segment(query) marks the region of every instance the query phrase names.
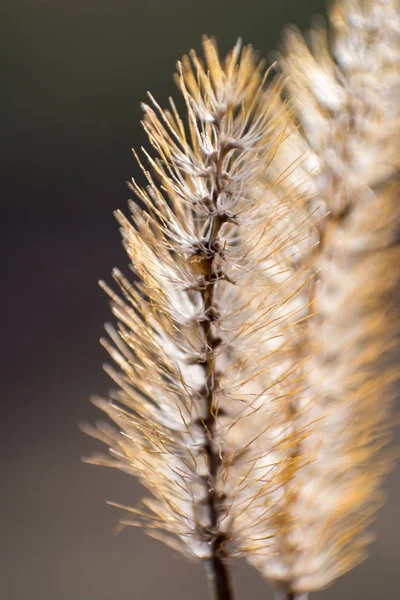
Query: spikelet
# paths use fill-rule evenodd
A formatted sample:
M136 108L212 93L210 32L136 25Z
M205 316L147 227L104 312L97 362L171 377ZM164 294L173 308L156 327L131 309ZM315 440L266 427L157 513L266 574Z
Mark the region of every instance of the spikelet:
M314 252L314 277L307 330L306 352L311 358L307 364L310 393L319 400L312 404L310 420L315 423L311 434L300 443L299 452L310 457L309 463L297 471L291 485L288 511L295 526L285 535L276 536L272 543L276 555L248 557L262 572L288 593L300 593L321 589L362 560L371 535L366 531L382 501L381 482L391 465L390 456L380 450L390 440L391 410L398 373L395 359L398 354L398 305L400 250L399 171L400 149L400 15L397 1L345 0L335 3L331 12L332 44L321 24L311 31L312 52L295 29L286 33L286 53L279 59L287 79L288 93L299 118L300 132L293 128L275 158L275 170L280 171L304 157L289 177L293 184L303 185L314 199L309 204L310 214L316 215L320 241Z
M305 459L293 459L293 449L309 432L308 421L294 429L290 417L291 405L305 395L302 364L297 353L304 310L303 290L307 284L308 270L295 266L302 232L300 215L305 202L301 194L283 193L265 174L282 141L289 112L280 99L280 81L264 90L266 74L251 47L238 44L221 64L214 40L204 39L205 63L193 52L178 65L178 82L186 104L187 122L182 121L172 100L169 110L162 110L153 98L144 108L144 126L157 159L145 153L150 169L142 168L149 184L145 190L133 181L132 187L140 204L131 202L132 222L118 212L123 241L138 280L131 283L118 271L113 272L125 299L121 299L103 283L112 300L112 310L119 322L118 329L107 328L112 341L102 341L118 368L106 367L119 388L109 401L97 399L96 403L114 422L117 428L101 425L86 430L110 446L110 456L95 456L90 462L116 467L139 478L153 496L143 500L143 507L129 509L134 523L143 522L148 532L189 557L204 559L220 571L223 559L249 552L269 552L270 538L288 524L275 522L290 479Z

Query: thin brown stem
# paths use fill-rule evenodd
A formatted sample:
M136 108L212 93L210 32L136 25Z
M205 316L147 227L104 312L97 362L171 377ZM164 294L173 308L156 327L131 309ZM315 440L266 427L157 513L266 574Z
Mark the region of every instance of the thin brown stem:
M275 595L275 600L308 600L308 594L303 592L296 592L288 590L276 590Z
M208 238L205 242L207 252L208 272L204 279L205 286L202 292L205 319L201 324L202 332L206 354L206 359L203 365L205 376L205 388L204 392L205 408L205 417L202 424L204 431L204 454L208 463L207 492L207 503L209 515L209 525L203 533L209 539L211 550L211 555L206 564L210 585L215 600L232 600L233 596L228 569L225 563L226 555L224 548L226 537L219 529L219 519L223 500L220 495L217 484L218 472L221 462L220 451L215 442L215 431L217 422L218 408L215 396L216 378L215 365L216 353L220 340L213 330L213 323L217 315L217 308L215 304L215 288L218 280L217 263L216 259L218 252L218 238L223 222L217 214L212 214L210 218ZM215 162L216 176L212 198L212 208L216 210L218 197L221 192L221 172L224 156L222 148Z
M216 556L215 557L207 561L206 566L209 583L213 596L214 600L233 600L233 595L229 573L224 561Z

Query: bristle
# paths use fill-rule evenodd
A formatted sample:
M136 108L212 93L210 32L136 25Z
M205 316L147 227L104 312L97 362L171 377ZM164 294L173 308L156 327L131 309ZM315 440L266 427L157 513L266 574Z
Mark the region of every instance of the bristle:
M119 388L106 400L97 398L93 401L117 426L102 423L84 430L108 445L109 455L92 457L88 462L114 467L137 477L151 494L136 508L120 506L127 513L121 525L143 525L147 533L190 558L204 560L213 572L217 600L231 600L226 560L243 555L276 585L281 597L299 599L324 587L364 559L371 536L368 529L383 501L381 485L393 459L382 450L391 438L391 412L398 375L398 306L400 246L399 177L400 157L400 14L397 0L337 0L330 13L330 30L317 21L310 33L311 48L294 27L287 31L279 62L282 73L265 86L270 72L252 48L239 41L222 61L214 38L203 37L203 57L192 51L177 64L176 81L184 99L185 115L181 117L172 98L164 110L149 92L142 123L152 150L142 148L141 158L133 151L146 185L128 184L137 199L130 202L131 218L116 210L123 243L135 275L132 282L117 269L112 270L120 295L101 281L119 326L106 325L107 336L100 341L114 362L104 368Z
M309 458L309 463L294 473L286 500L287 518L294 526L271 542L276 556L249 555L249 559L281 589L296 593L320 590L364 559L371 536L367 530L383 500L379 488L393 461L382 449L390 439L392 405L399 377L396 362L399 334L398 307L400 248L399 176L400 79L399 72L400 44L400 15L397 1L343 0L333 4L329 36L320 23L310 32L311 50L295 28L287 32L280 65L286 75L289 98L297 113L299 126L294 123L286 140L277 151L274 172L285 171L287 165L294 165L286 182L313 196L308 208L317 218L314 224L320 242L313 247L310 258L314 272L304 344L309 360L306 364L308 388L315 400L311 403L308 418L316 424L299 445L299 454Z
M216 561L265 547L278 526L270 527L271 509L278 504L293 473L305 460L291 461L292 449L307 433L306 419L295 429L288 418L291 404L301 395L304 404L303 361L298 359L297 350L308 270L299 266L298 254L302 252L304 200L264 174L282 142L282 130L290 112L279 100L280 85L273 85L265 92L263 66L250 46L236 45L224 62L219 60L215 40L203 39L205 62L193 52L178 65L179 85L187 107L187 122L180 118L172 101L172 112L164 111L150 94L150 105L144 107L144 128L158 159L144 152L149 169L141 167L149 185L146 189L133 182L132 188L145 210L133 206L133 223L117 212L124 244L138 280L131 285L116 269L113 274L126 299L120 300L105 284L101 284L111 298L113 310L119 321L119 332L107 325L108 339L101 340L117 367L105 367L120 389L110 402L97 404L117 425L115 432L89 431L112 446L110 458L94 459L137 476L155 497L136 513L150 533L190 557Z

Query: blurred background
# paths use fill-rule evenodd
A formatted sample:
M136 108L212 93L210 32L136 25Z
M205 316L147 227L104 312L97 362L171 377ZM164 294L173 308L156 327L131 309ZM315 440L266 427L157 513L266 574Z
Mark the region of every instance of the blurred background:
M129 272L112 212L116 208L125 209L130 193L124 181L139 175L129 148L138 148L146 141L140 127L140 104L149 89L162 105L175 90L172 77L176 60L192 47L199 49L201 33L216 34L222 52L226 52L240 35L266 55L275 48L284 24L293 23L306 29L313 14L325 12L323 0L2 0L3 83L2 232L2 339L3 350L1 455L3 482L1 518L2 543L0 597L5 600L108 600L203 599L209 597L203 569L175 556L172 551L133 528L112 536L120 511L105 505L105 499L133 505L142 493L139 485L126 475L82 464L79 459L97 449L97 443L79 432L78 423L101 417L87 399L92 393L106 394L110 384L100 367L106 356L98 343L104 321L110 318L107 300L96 284L100 277L110 281L113 265ZM378 516L376 541L369 560L327 590L313 596L317 600L373 600L396 597L400 582L398 507L400 503L400 473L388 479L388 502ZM272 599L272 592L257 573L239 562L233 571L238 599Z

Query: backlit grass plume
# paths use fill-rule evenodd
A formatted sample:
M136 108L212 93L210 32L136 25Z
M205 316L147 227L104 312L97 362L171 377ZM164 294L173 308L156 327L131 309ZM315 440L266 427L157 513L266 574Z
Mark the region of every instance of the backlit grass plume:
M293 460L293 449L308 433L308 424L293 429L290 407L304 393L303 369L296 353L305 308L303 290L307 285L307 272L291 264L304 228L293 225L305 202L295 192L283 194L277 184L267 187L260 182L285 135L283 126L288 110L281 102L279 81L264 91L265 73L252 48L238 44L221 64L213 40L204 39L204 62L193 52L178 65L178 80L185 102L187 117L183 121L171 99L169 111L162 110L153 98L144 108L144 127L157 158L145 153L149 171L142 167L149 185L144 189L133 182L132 187L139 202L131 203L132 221L117 213L125 246L137 278L132 284L117 271L113 272L125 298L121 299L102 283L112 299L113 311L119 322L118 332L108 326L109 339L102 342L117 365L106 369L120 388L109 401L94 401L116 423L116 429L102 425L87 430L110 447L110 457L94 457L91 462L113 466L137 476L154 496L144 499L142 507L129 509L135 525L138 518L150 533L190 557L206 560L218 599L231 597L225 559L245 553L268 551L270 537L288 526L285 520L277 524L275 514L290 479L304 460L300 455Z
M307 321L308 385L318 400L312 407L313 433L301 443L302 452L315 458L297 472L290 485L292 495L289 513L295 526L289 535L274 537L275 555L249 558L287 594L299 594L323 588L363 559L372 534L365 532L382 500L380 485L391 464L390 456L380 451L389 440L393 420L391 409L398 377L398 334L400 251L399 173L400 155L400 16L397 2L343 0L332 5L330 37L320 23L310 32L311 50L296 30L288 30L280 63L287 78L288 95L298 114L300 131L292 131L276 156L278 171L304 155L306 160L289 176L294 181L300 179L313 196L309 211L321 216L315 222L319 235L319 244L315 246L310 317Z
M144 107L143 125L151 147L139 161L147 186L132 181L131 218L116 212L125 248L135 275L131 282L115 269L119 295L103 283L119 326L107 325L108 338L101 341L116 364L105 368L118 387L108 400L94 400L114 423L85 428L90 434L106 443L110 452L87 460L136 475L151 494L138 506L125 508L124 525L143 525L149 534L189 557L206 563L216 600L232 599L228 566L231 558L244 556L275 584L279 598L295 600L326 586L363 559L370 536L367 529L382 502L381 481L393 462L383 448L389 440L398 357L399 226L400 20L398 4L393 0L343 0L332 5L330 34L319 24L311 31L311 50L296 29L288 31L279 61L283 76L271 80L252 48L238 43L222 62L213 39L203 39L204 59L192 52L178 64L177 82L183 97L183 111L171 100L166 111L152 98Z

